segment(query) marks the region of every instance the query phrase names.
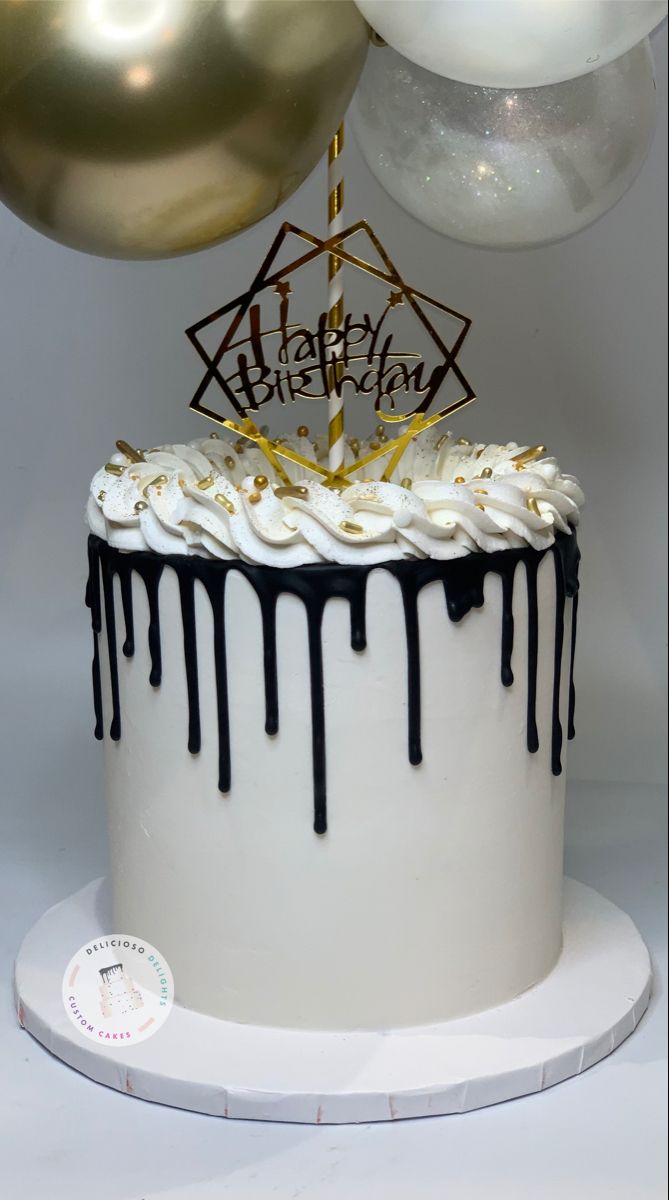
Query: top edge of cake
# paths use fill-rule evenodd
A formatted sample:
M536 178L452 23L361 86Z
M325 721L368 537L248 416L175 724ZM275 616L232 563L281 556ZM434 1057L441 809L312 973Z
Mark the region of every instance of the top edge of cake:
M288 488L264 455L252 442L233 441L215 434L184 444L167 445L143 451L138 462L119 449L93 477L87 511L90 531L118 550L201 556L287 568L314 563L371 564L400 559L453 559L474 552L491 552L528 546L541 552L554 544L556 533L569 533L577 525L585 497L576 478L562 473L557 462L543 447L474 443L461 436L428 430L412 440L388 483L380 480L388 461L381 457L349 475L349 485L332 489L288 462L294 481ZM327 465L327 439L300 435L284 439L285 447ZM378 448L378 434L369 439L349 439L344 467Z

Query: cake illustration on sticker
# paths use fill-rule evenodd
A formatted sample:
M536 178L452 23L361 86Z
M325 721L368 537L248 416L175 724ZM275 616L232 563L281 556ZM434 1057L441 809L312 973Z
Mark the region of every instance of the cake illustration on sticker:
M132 978L121 963L116 963L104 968L99 969L101 982L99 986L100 998L100 1009L103 1017L107 1018L117 1017L137 1010L145 1006L140 990L136 987Z
M581 486L541 444L468 438L459 412L475 398L460 361L470 319L404 280L369 226L360 222L326 240L284 224L248 290L187 330L205 369L190 407L211 423L196 440L138 449L121 439L90 485L88 589L94 640L93 679L96 736L104 741L115 928L139 929L171 962L180 1004L227 1020L289 1028L351 1030L413 1026L462 1016L509 1001L548 975L560 955L565 748L573 732ZM312 319L314 287L334 259L347 303ZM122 976L103 980L107 1007L133 988Z

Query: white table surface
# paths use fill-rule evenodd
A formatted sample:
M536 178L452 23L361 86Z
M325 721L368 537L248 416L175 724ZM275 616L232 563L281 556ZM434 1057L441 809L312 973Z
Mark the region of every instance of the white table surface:
M575 784L570 787L567 841L567 872L598 889L632 915L653 953L657 980L650 1009L636 1033L611 1056L585 1074L541 1094L461 1116L346 1127L311 1127L222 1120L151 1105L96 1085L53 1058L17 1026L11 995L11 961L24 933L47 907L105 870L104 827L100 801L76 797L77 764L61 752L53 795L30 799L22 786L3 796L3 840L0 879L0 1061L3 1067L0 1100L0 1193L12 1200L222 1200L284 1200L341 1198L345 1200L480 1200L648 1200L665 1196L664 1131L666 1124L666 907L666 797L660 789L617 784Z

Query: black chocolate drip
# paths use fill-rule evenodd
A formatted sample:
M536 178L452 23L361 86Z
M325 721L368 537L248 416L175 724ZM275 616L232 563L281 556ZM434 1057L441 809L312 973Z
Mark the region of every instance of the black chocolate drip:
M404 608L407 653L408 757L413 766L422 762L419 594L426 585L436 581L442 584L449 619L456 622L484 604L484 582L489 571L500 576L502 588L501 680L505 688L513 684L512 660L514 640L513 594L516 568L521 561L526 569L528 607L527 748L532 753L539 749L536 715L538 636L537 570L545 553L526 548L472 555L446 562L431 560L389 562L375 566L313 565L291 569L253 566L239 561L215 561L193 556L158 556L150 552L120 553L92 534L89 539L89 577L86 594L94 635L93 682L96 738L104 736L99 648L104 603L112 705L110 736L117 741L121 735L121 721L114 582L118 575L125 628L124 655L133 657L135 644L132 586L133 570L144 580L149 610L150 684L160 686L162 674L159 591L163 567L170 566L178 574L188 701L188 750L196 755L201 747L195 583L200 580L208 596L213 616L219 755L219 791L228 793L232 778L225 617L226 581L231 569L240 572L250 583L259 599L263 633L265 730L271 736L279 729L276 627L276 607L280 595L290 593L302 600L306 610L310 669L312 755L314 788L314 830L320 834L327 830L325 709L321 628L325 606L330 598L343 598L349 602L351 647L360 653L366 646L366 592L369 573L376 568L388 571L398 580ZM575 649L579 551L575 535L559 535L553 548L556 586L556 611L551 752L552 772L560 775L563 734L560 715L565 599L573 598L570 671L568 737L574 737L574 699L573 670Z

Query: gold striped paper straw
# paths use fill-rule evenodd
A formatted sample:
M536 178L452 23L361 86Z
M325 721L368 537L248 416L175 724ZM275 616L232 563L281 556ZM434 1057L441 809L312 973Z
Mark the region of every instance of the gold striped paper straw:
M329 146L328 163L328 236L332 237L343 230L342 212L344 199L344 184L341 157L344 145L344 127L342 123L335 134ZM328 407L329 415L328 433L329 467L332 472L337 472L343 467L345 454L343 395L337 393L336 382L341 364L337 362L331 373ZM343 297L342 260L331 253L328 262L328 328L335 330L341 329L343 321ZM342 352L338 347L330 352L335 356Z

